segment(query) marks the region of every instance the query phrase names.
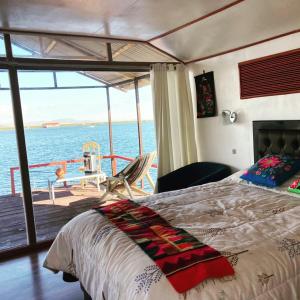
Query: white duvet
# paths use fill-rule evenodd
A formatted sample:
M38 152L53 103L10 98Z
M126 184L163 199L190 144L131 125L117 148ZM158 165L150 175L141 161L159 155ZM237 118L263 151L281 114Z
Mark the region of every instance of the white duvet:
M300 198L247 185L230 178L219 182L177 191L154 195L138 201L154 209L174 226L183 228L205 243L222 252L229 259L235 271L235 276L221 279L207 280L184 294L178 294L152 260L133 242L123 233L98 213L92 210L79 215L62 228L47 255L44 266L52 270L68 272L77 277L93 300L103 300L103 294L106 300L203 300L232 300L236 299L283 300L300 299Z

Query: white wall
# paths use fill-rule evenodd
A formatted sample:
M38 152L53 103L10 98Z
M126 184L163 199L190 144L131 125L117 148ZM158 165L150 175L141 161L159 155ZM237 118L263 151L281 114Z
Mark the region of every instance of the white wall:
M238 63L244 61L290 50L300 48L300 34L296 34L251 47L235 52L196 63L190 65L190 69L193 76L200 75L204 69L207 72L214 71L218 116L209 118L197 119L198 135L198 143L200 147L202 161L212 161L225 163L237 169L245 168L253 163L253 148L252 125L252 120L287 120L300 119L300 94L293 94L278 96L263 97L243 100L240 99L240 93ZM223 121L221 115L223 109L233 110L238 112L238 119L237 123L230 125L223 125ZM192 94L195 102L195 90L194 79L191 77ZM233 149L236 149L236 154L231 153Z

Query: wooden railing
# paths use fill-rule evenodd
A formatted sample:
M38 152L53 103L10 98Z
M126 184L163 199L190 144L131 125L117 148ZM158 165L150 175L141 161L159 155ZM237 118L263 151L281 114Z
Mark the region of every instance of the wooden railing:
M79 158L81 159L76 159L50 162L46 163L29 165L29 169L39 168L46 167L59 166L63 169L66 174L67 172L67 165L70 164L78 163L83 162L83 158ZM101 156L101 159L111 159L111 163L112 173L114 176L117 172L117 160L119 159L127 161L132 161L135 159L133 158L117 155L104 155L106 156ZM11 190L11 195L16 195L15 176L15 172L19 170L21 168L17 167L11 167L10 170ZM151 167L153 168L157 168L157 164L152 164Z

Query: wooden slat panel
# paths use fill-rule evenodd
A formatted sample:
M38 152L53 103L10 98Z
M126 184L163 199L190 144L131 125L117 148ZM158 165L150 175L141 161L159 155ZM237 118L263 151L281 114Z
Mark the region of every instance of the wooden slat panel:
M264 57L257 59L239 63L240 85L240 95L241 99L246 99L250 98L295 93L300 93L300 49L294 50Z

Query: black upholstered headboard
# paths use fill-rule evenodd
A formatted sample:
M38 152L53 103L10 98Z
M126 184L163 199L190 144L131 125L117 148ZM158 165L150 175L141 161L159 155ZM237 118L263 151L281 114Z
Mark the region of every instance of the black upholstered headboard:
M253 127L254 149L254 160L255 162L265 155L268 154L285 154L289 155L293 157L300 157L300 120L289 120L287 121L253 121Z

